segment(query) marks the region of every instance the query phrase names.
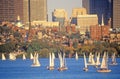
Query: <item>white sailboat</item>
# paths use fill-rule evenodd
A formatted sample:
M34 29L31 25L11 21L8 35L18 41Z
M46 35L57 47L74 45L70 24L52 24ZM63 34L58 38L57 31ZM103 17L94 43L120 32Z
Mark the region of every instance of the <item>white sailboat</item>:
M6 58L3 52L2 54L2 60L6 60Z
M26 57L24 53L23 52L22 59L25 60L26 60Z
M115 53L113 53L112 57L112 61L110 65L117 65Z
M14 53L9 53L9 59L12 60L16 60L16 57Z
M79 56L78 58L78 53L76 51L75 55L75 59L78 60Z
M84 54L84 66L86 66L82 69L85 71L88 71L87 63L86 58L85 52Z
M89 55L88 62L89 64L92 63L92 55L91 51Z
M32 61L33 57L33 54L31 52L30 54L30 58Z
M54 53L49 53L49 66L46 68L49 70L54 70L54 61L55 57Z
M97 68L101 63L100 62L100 53L98 53L96 63L95 64Z
M94 55L90 54L90 59L88 65L95 65Z
M102 62L99 70L96 71L100 72L110 72L112 71L108 69L107 56L106 52L105 51L102 59Z
M60 62L60 67L57 69L60 71L67 70L68 69L66 65L65 54L66 53L63 53L63 57L61 53L58 53L59 58Z
M38 53L35 53L33 59L33 64L30 66L35 67L37 67L41 66L41 65L38 59L39 57L38 58Z

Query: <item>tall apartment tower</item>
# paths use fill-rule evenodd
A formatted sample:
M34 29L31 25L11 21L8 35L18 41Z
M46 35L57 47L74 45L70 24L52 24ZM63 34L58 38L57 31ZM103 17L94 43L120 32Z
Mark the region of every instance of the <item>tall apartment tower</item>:
M111 0L112 6L112 27L115 28L120 28L120 1L118 0Z
M0 22L5 21L15 21L17 18L17 16L21 16L19 17L23 18L23 0L0 0Z
M98 22L101 26L102 20L102 14L104 17L104 24L107 25L108 23L108 21L110 17L110 13L109 0L82 0L82 3L83 7L87 9L88 14L97 14L98 18Z
M25 16L23 18L24 19L24 22L28 22L28 20L30 18L31 19L31 21L46 21L47 20L47 0L23 0L23 15ZM29 12L30 12L30 17L29 17ZM29 1L31 1L29 2ZM29 4L29 3L31 3ZM29 8L30 8L30 9ZM30 10L30 11L29 11Z
M30 17L31 21L46 21L47 19L47 0L4 0L0 0L0 19L1 23L3 21L13 21L17 20L17 16L20 16L20 19L25 23L29 22L29 11L30 13ZM30 5L29 6L29 1L30 1ZM29 9L30 7L30 11Z

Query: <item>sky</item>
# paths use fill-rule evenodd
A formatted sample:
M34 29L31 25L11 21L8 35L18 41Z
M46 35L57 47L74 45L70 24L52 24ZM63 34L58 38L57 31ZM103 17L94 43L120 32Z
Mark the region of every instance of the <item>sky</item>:
M68 19L71 15L73 7L74 8L78 8L82 7L82 0L47 0L47 4L48 16L48 21L52 21L52 13L54 10L55 9L65 9L66 10L68 14Z

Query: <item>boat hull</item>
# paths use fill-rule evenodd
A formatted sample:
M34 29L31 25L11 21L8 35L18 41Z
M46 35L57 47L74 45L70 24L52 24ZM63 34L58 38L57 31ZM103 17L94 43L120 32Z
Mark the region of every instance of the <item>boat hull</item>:
M99 69L101 70L97 70L97 72L107 72L105 73L111 72L111 70L105 69Z
M48 70L54 70L54 66L49 66L51 67L47 67Z
M59 66L58 71L63 71L69 69L66 67L60 67Z

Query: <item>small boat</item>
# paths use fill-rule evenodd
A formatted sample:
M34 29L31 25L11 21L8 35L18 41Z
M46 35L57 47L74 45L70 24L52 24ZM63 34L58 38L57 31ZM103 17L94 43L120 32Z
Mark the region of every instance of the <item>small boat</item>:
M9 59L12 60L16 60L16 57L14 53L9 53Z
M33 54L31 52L30 54L30 58L32 61L33 57Z
M88 65L95 65L94 55L90 54L90 58L88 62L89 62Z
M85 67L83 69L84 71L88 71L87 63L86 58L85 52L84 54L84 63Z
M35 67L37 67L41 66L41 65L38 59L39 57L38 58L38 53L35 53L33 59L33 64L30 66Z
M26 60L26 57L24 53L23 52L22 59L25 60Z
M2 60L6 60L5 54L3 52L2 55Z
M60 62L60 67L57 69L60 71L67 70L68 69L66 65L65 54L66 53L63 53L63 57L61 53L58 53L59 58Z
M54 53L49 53L49 66L46 68L49 70L54 70L54 61L55 57Z
M112 62L108 65L117 65L118 63L116 61L116 57L114 52L112 56Z
M75 59L78 60L79 56L78 58L78 53L76 51L75 55Z
M100 53L98 53L97 58L95 65L97 67L101 64L100 61Z
M107 59L107 55L105 51L102 59L102 61L100 69L97 70L97 72L110 72L112 71L108 69Z

